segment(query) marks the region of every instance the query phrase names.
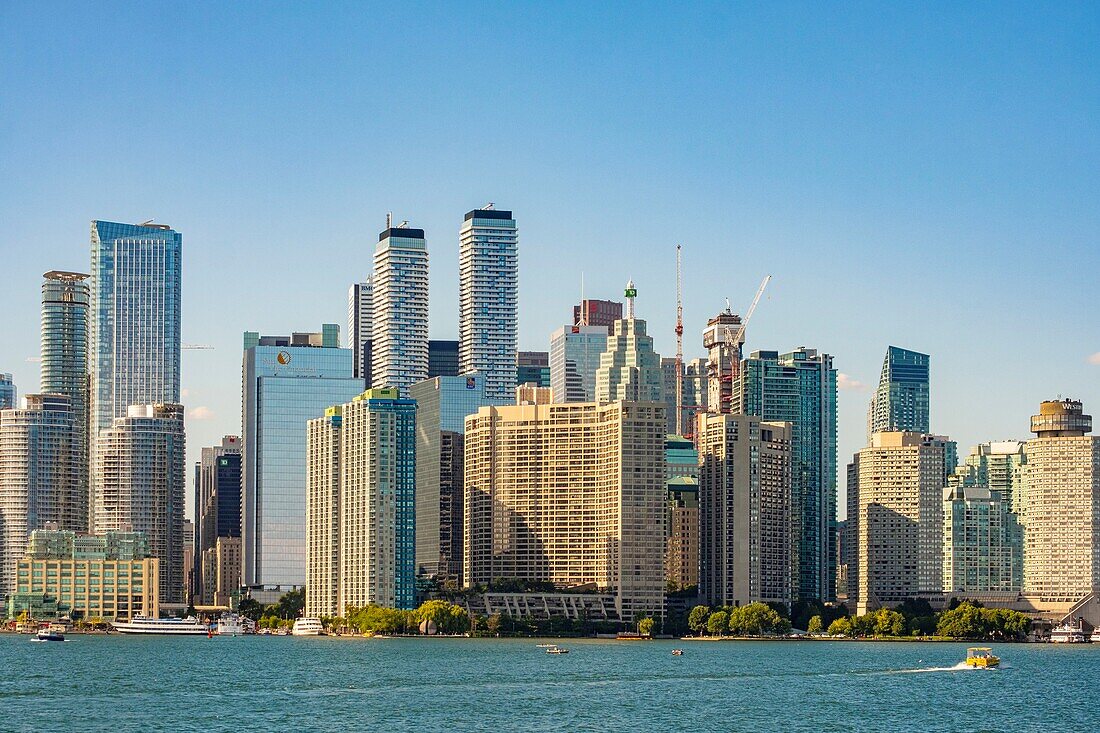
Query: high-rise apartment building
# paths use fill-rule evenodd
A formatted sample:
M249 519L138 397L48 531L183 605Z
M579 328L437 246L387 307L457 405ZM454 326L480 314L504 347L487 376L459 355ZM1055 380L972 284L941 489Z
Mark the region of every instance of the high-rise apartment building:
M993 592L1019 592L1022 586L1023 556L1023 539L1022 528L1000 493L983 486L954 486L944 490L943 592L950 594L977 594Z
M194 490L195 510L195 545L193 566L195 570L192 590L198 604L212 604L215 587L206 587L206 580L211 569L205 568L204 563L217 561L217 554L211 555L205 560L206 554L214 550L219 538L241 538L241 440L237 435L223 436L220 446L202 447L200 462L195 464ZM216 564L212 569L217 578ZM240 552L239 541L236 553Z
M700 531L700 589L702 597L712 605L740 605L755 602L790 603L792 586L791 539L791 427L784 422L765 422L754 416L706 413L700 417L698 441L700 457L699 497Z
M329 409L325 416L308 421L307 525L308 529L307 592L308 613L319 615L339 615L347 608L374 604L392 608L413 609L415 601L415 504L416 476L415 459L416 401L400 398L397 389L371 389L347 404ZM335 607L329 605L335 595Z
M551 387L551 381L549 361L549 352L533 351L519 351L517 356L516 385L532 383L540 387Z
M593 299L584 299L577 305L573 306L573 317L572 324L582 326L603 326L608 333L616 320L621 320L623 313L623 304L619 302Z
M970 453L949 478L948 485L963 487L986 487L999 495L1006 508L1021 518L1023 511L1023 503L1026 492L1025 477L1026 461L1026 442L1010 440L986 442L973 447Z
M576 325L559 328L552 334L549 354L550 384L555 402L562 403L596 401L596 374L603 354L607 347L608 331L606 326L593 326Z
M433 340L428 340L428 365L427 378L430 379L439 376L457 376L461 373L459 352L460 342L456 340Z
M240 536L235 537L217 537L213 547L206 549L200 557L200 563L195 569L196 574L202 573L201 585L204 593L201 604L224 608L234 607L234 597L241 591L242 543ZM197 606L201 601L195 600Z
M665 571L667 584L679 590L699 585L699 511L698 496L699 472L698 453L691 440L675 435L668 435L665 445L668 516L666 531Z
M1041 402L1039 414L1031 417L1031 429L1035 437L1027 441L1026 490L1023 506L1024 526L1024 593L1048 603L1076 602L1091 593L1100 592L1100 436L1088 435L1092 428L1092 416L1084 414L1081 401L1066 399Z
M371 386L380 388L393 387L405 394L411 385L428 377L428 256L423 230L400 226L388 228L379 235L379 242L374 253L372 339L371 348Z
M728 307L723 312L708 320L707 326L703 332L703 345L707 350L707 407L710 412L725 414L730 412L734 381L739 367L745 336L740 315L733 314Z
M848 598L856 598L860 614L879 607L895 605L907 599L941 593L943 588L944 470L949 441L939 436L894 431L873 434L871 445L857 452L848 471L848 531L856 540L848 570Z
M791 448L792 558L796 599L832 600L835 596L836 560L835 532L836 524L837 398L836 375L831 356L803 347L783 355L775 351L756 351L743 361L733 386L732 411L736 414L754 415L764 420L789 422L791 426Z
M486 395L493 400L507 400L513 397L515 388L518 302L518 230L511 211L497 210L490 205L483 209L476 209L467 213L460 231L459 272L459 310L460 374L480 373L486 377Z
M322 415L329 406L348 401L362 392L363 381L353 376L353 351L339 348L338 326L327 323L320 333L297 333L290 336L261 336L255 332L244 333L242 417L242 505L243 583L251 587L286 590L305 585L306 531L304 513L306 502L306 422Z
M2 373L0 376L0 409L7 409L14 408L17 403L17 392L11 373Z
M91 260L88 370L90 374L89 439L93 479L100 474L94 467L97 432L111 426L115 418L126 417L129 406L180 402L180 320L182 235L166 225L149 223L137 225L92 221L91 226ZM93 500L90 508L93 513L97 504ZM89 524L96 526L93 515ZM93 485L93 494L100 490Z
M667 501L664 454L664 405L658 402L618 402L607 404L530 404L482 408L465 421L464 585L484 585L503 577L549 582L563 588L589 584L614 594L616 609L623 619L662 615L664 594L664 544Z
M485 377L482 373L463 376L436 377L412 386L409 395L417 403L416 461L416 564L418 571L442 581L461 579L462 570L463 459L465 418L492 403L485 394Z
M596 401L602 403L624 401L663 402L660 355L653 350L653 340L646 332L646 322L635 317L634 306L636 291L632 280L626 287L627 312L625 318L615 321L607 341L607 348L601 356L600 365L596 373Z
M348 347L353 353L353 375L369 383L371 373L371 348L373 308L373 276L369 276L365 282L353 283L350 287L348 293Z
M51 523L55 528L86 531L86 497L78 457L78 446L70 398L59 394L32 394L25 397L21 409L0 409L0 596L12 593L16 585L16 566L24 554L30 533Z
M131 405L126 416L115 418L111 426L100 431L96 449L95 533L126 531L143 532L148 542L150 554L158 559L160 568L159 594L162 604L182 604L185 600L184 556L185 450L184 409L180 404Z
M894 431L929 433L930 373L928 355L890 345L884 359L879 382L868 411L868 438L877 432Z

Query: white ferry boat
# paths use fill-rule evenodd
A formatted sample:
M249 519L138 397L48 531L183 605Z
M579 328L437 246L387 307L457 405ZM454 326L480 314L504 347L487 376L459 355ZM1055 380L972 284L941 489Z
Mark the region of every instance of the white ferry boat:
M112 623L113 628L121 633L136 634L179 635L208 635L209 631L207 626L202 622L192 617L159 619L142 616L136 616L129 622L117 621Z
M1080 623L1063 623L1051 630L1050 641L1053 643L1084 643L1089 641L1089 636L1085 634Z
M316 618L298 618L295 622L291 633L296 636L316 636L322 634L323 628L320 620Z
M238 636L251 633L255 633L255 624L249 619L234 613L229 613L221 616L218 620L216 626L216 632L219 635L232 636Z

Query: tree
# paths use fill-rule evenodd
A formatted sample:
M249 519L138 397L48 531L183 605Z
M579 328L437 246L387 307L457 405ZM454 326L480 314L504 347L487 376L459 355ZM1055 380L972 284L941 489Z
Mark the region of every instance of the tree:
M708 617L707 624L707 629L710 634L717 635L721 635L729 628L727 627L729 615L724 611L718 611L713 613Z
M848 617L841 617L836 619L829 625L827 633L832 636L853 636L853 627L851 621Z
M655 622L653 618L649 617L645 617L640 620L638 624L638 632L644 636L651 636L655 627Z
M710 610L707 606L701 605L697 605L691 609L688 618L688 628L693 631L701 635L705 629L706 631L708 619L710 615Z
M809 620L807 627L807 632L810 634L820 634L823 630L823 624L821 615L814 615Z
M486 628L489 633L494 636L499 636L501 631L502 623L502 615L498 612L487 617L486 622Z

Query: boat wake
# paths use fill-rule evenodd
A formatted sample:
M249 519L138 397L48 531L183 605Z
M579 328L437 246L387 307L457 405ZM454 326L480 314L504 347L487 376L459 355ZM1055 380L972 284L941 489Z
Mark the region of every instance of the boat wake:
M887 671L886 674L909 674L939 672L944 672L995 671L998 669L1003 669L1009 666L1007 663L1003 663L998 667L985 668L971 667L964 662L960 662L952 666L918 668Z

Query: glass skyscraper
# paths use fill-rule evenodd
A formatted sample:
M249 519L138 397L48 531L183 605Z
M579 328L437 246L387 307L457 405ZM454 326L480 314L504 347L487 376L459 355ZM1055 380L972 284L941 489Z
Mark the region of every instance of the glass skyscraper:
M428 369L428 256L423 230L401 226L388 228L380 234L374 256L372 337L371 346L371 386L380 388L395 387L405 394L411 385L426 378Z
M295 334L291 336L261 336L255 332L244 333L242 416L243 434L242 499L243 582L246 586L287 589L305 584L306 422L323 415L329 406L346 402L362 392L363 381L354 376L352 350L338 348L338 335L332 326L317 334Z
M17 402L17 394L11 373L4 373L0 375L0 409L8 409L16 407Z
M428 379L441 376L457 376L460 372L459 342L455 340L428 340L428 366L427 375Z
M795 598L830 600L835 597L836 560L836 466L837 412L836 372L832 365L832 357L804 347L782 355L775 351L757 351L742 361L740 378L733 385L732 413L751 415L770 421L791 422L791 481L793 590Z
M110 426L114 417L126 417L128 406L137 404L178 403L180 398L180 329L182 236L167 225L148 223L138 225L93 221L91 225L91 271L89 335L90 411L89 420L90 448L94 465L95 439L99 431ZM91 527L97 531L93 500Z
M88 530L88 468L87 464L88 414L87 400L88 396L88 312L90 293L86 274L60 271L51 271L44 274L42 286L40 391L45 394L61 394L69 397L72 414L74 437L74 456L79 484L77 490L82 496L78 509L83 515L81 526L64 527L78 532Z
M576 325L559 328L552 334L549 353L550 381L554 401L558 403L573 402L590 402L595 400L596 388L596 374L602 354L607 348L608 332L605 326L583 326Z
M513 398L516 384L518 285L518 230L511 211L493 209L490 204L486 209L476 209L467 213L460 231L459 272L459 322L460 374L480 373L485 375L487 397L496 400Z
M371 326L373 315L373 276L369 276L365 282L355 283L348 290L348 347L354 352L354 376L362 379L369 387L370 373L370 356Z
M929 360L928 355L890 345L885 357L877 390L871 401L868 414L868 438L876 432L889 431L905 431L928 433L930 429L929 412L930 393Z

